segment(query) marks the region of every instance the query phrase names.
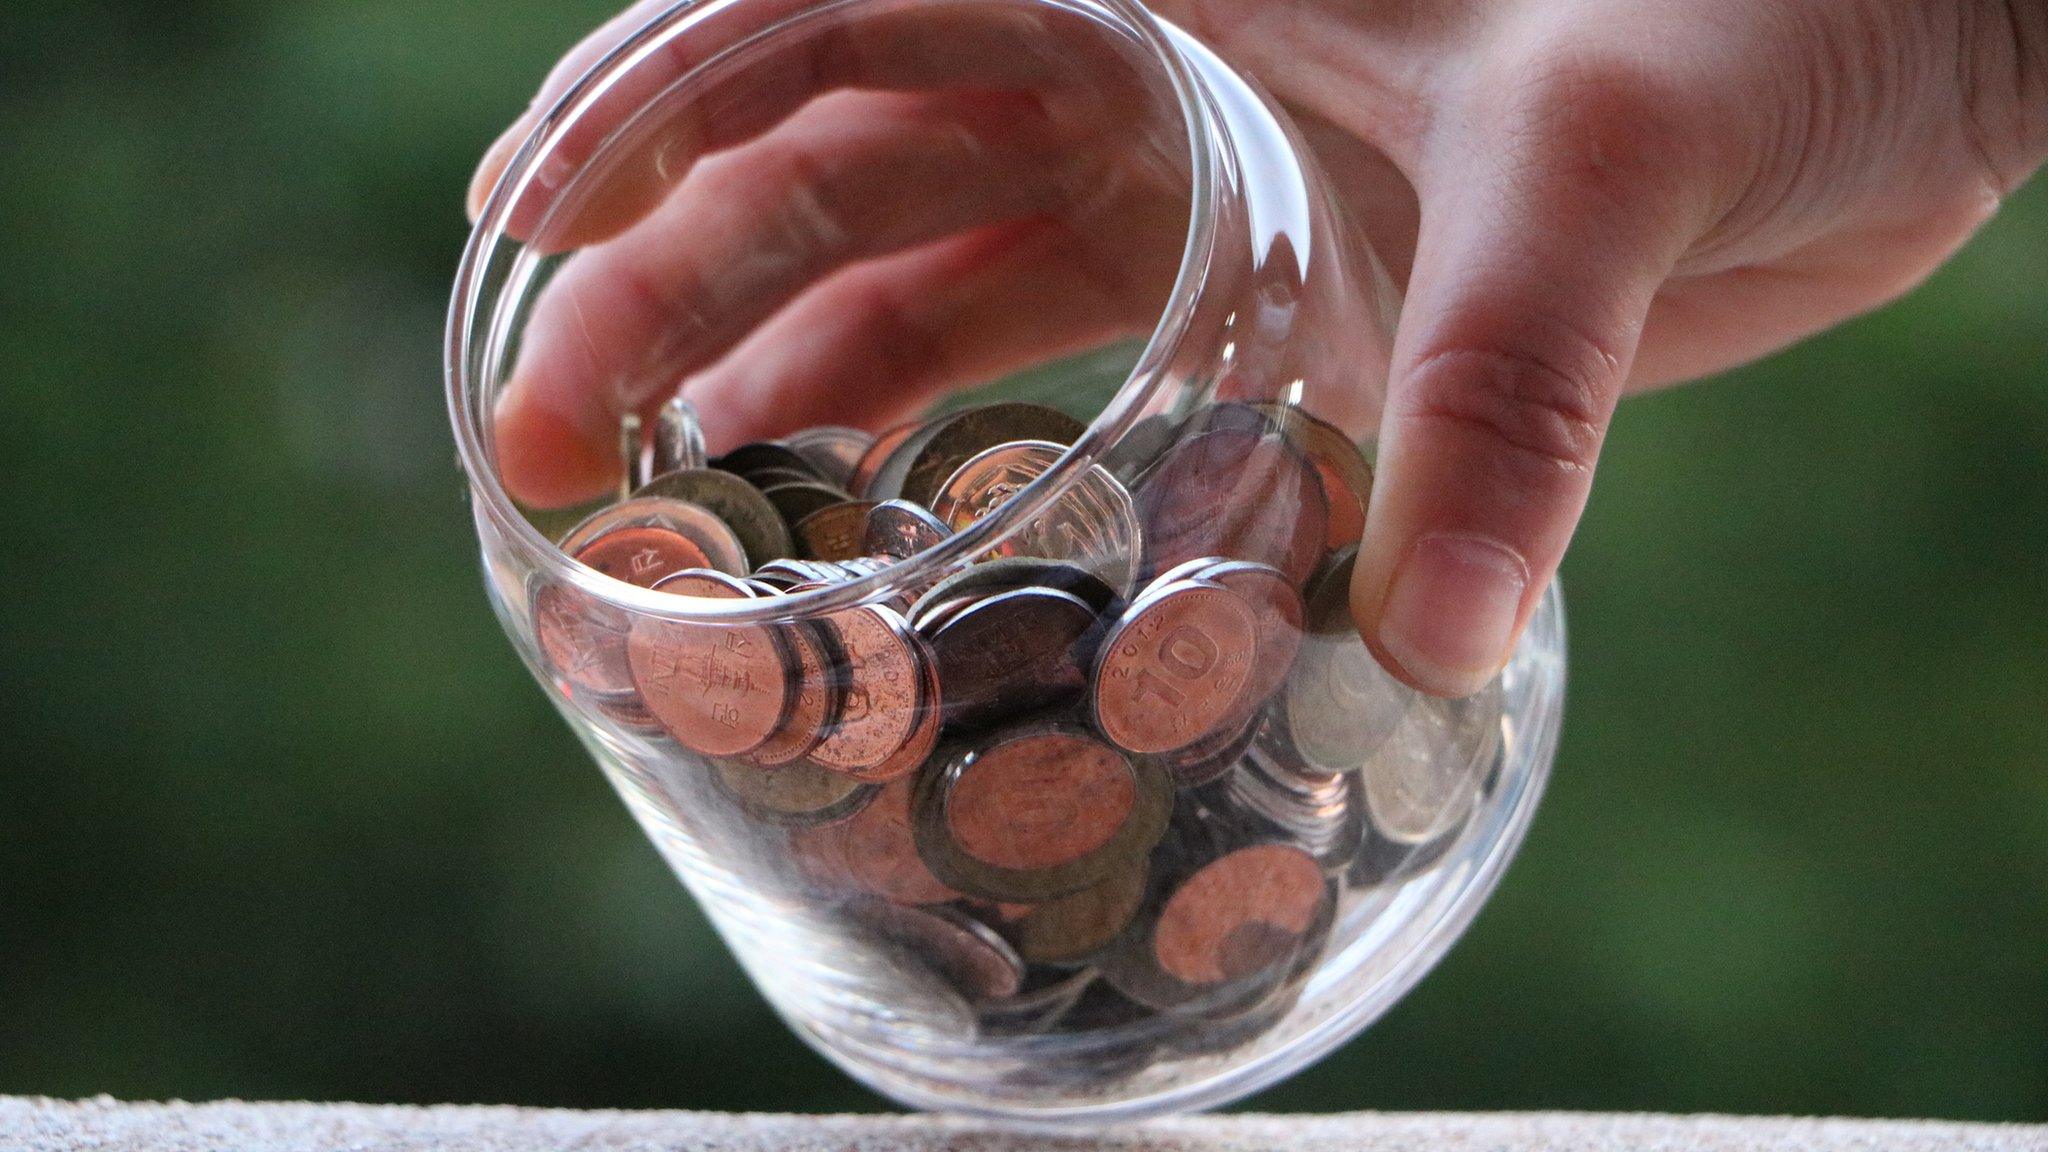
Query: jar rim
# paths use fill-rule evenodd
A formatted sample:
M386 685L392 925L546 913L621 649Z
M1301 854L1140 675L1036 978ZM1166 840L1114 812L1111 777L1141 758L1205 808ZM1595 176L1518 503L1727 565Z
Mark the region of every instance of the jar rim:
M466 243L454 283L444 349L444 373L451 423L475 512L528 561L535 572L637 613L680 620L763 623L869 605L922 582L935 569L956 566L991 548L1077 485L1168 384L1167 368L1189 327L1217 244L1216 207L1220 190L1219 138L1206 107L1204 89L1164 24L1136 0L1085 0L1085 5L1120 22L1165 74L1186 127L1190 168L1190 209L1187 236L1171 292L1131 371L1087 429L1046 471L982 519L932 547L865 576L826 588L747 599L715 600L655 592L604 575L566 555L528 520L502 484L487 431L485 363L473 352L501 318L507 299L487 299L487 268L506 240L512 206L535 177L539 159L552 151L579 116L616 81L713 13L730 10L751 0L679 0L643 24L578 78L529 131L481 211ZM854 0L820 0L815 4L783 9L763 31L818 10L845 6ZM1060 0L1041 0L1055 7L1073 8Z

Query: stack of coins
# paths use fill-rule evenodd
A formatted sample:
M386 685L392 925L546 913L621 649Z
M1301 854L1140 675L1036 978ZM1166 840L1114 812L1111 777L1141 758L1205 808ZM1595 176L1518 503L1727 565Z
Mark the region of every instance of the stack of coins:
M753 849L744 878L835 918L846 933L946 988L981 1035L1127 1034L1130 1071L1251 1042L1278 1023L1331 943L1361 930L1375 893L1430 866L1458 839L1493 782L1502 748L1500 686L1461 702L1422 698L1388 676L1358 639L1347 594L1373 473L1348 435L1293 406L1230 403L1178 421L1153 415L984 552L943 571L921 564L874 601L822 615L743 625L636 615L562 582L532 590L536 650L566 698L628 731L695 785L679 824L736 828ZM995 512L1054 465L1084 427L1055 410L1013 402L957 411L871 436L824 427L706 459L693 411L675 402L647 436L622 434L630 490L562 537L564 552L605 575L662 593L721 599L775 597L865 578L922 553Z

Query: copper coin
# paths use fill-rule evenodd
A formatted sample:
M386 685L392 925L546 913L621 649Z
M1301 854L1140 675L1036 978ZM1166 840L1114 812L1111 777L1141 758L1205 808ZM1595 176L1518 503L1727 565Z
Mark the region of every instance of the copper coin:
M1103 643L1094 674L1093 711L1097 727L1118 746L1140 754L1172 752L1207 737L1232 717L1252 670L1258 623L1250 607L1236 593L1210 582L1184 581L1153 589L1127 610Z
M794 523L793 533L802 555L811 560L848 560L864 555L864 543L868 517L875 505L869 502L843 499L839 502L810 513Z
M794 697L785 723L759 747L745 755L745 759L758 766L774 769L800 759L816 747L836 720L843 693L831 674L832 664L819 629L809 624L785 625L780 631L795 660Z
M1086 687L1087 642L1099 622L1095 612L1077 596L1052 589L1032 587L996 593L939 616L925 631L945 690L944 715L945 723L965 728L983 728L1015 714L1032 711L1078 695Z
M579 549L574 555L578 561L610 577L641 587L651 587L662 578L684 569L710 567L709 558L683 534L660 527L628 527L609 532Z
M788 528L780 514L756 488L731 473L708 468L673 472L655 478L638 490L635 498L662 497L701 507L726 525L743 545L746 562L756 567L778 558L789 556L794 551Z
M871 489L878 473L889 458L909 439L925 426L922 420L912 420L891 427L876 437L857 462L847 484L850 491L858 497L871 498Z
M919 727L927 703L925 691L929 658L924 644L895 610L881 606L867 606L835 613L825 618L840 651L835 673L845 694L840 717L826 737L810 754L811 760L823 767L872 781L886 778L874 774L881 768L897 769L895 757Z
M1087 426L1062 412L1041 405L1017 402L1002 402L966 409L940 418L905 473L897 496L929 507L941 485L967 461L987 449L1003 443L1028 440L1067 445L1082 437Z
M879 781L890 781L913 773L930 759L938 745L943 726L940 704L941 684L935 666L928 661L924 667L923 703L919 710L920 721L902 746L888 759L872 768L861 772L862 778Z
M624 612L566 585L546 584L533 596L536 636L544 655L557 673L582 690L602 695L627 693L633 690L625 643L631 620ZM564 540L565 551L575 560L615 579L647 588L680 569L706 567L707 557L689 538L672 529L671 505L664 502L635 508L619 506L589 518Z
M1305 609L1300 593L1284 574L1268 565L1250 561L1226 561L1205 567L1197 578L1216 583L1239 595L1253 609L1257 623L1256 653L1240 707L1248 713L1264 705L1282 687L1294 665L1303 644Z
M756 749L782 726L795 696L790 684L792 661L774 631L761 625L674 621L647 616L635 621L628 638L628 656L633 680L646 707L680 745L707 756L732 756ZM682 572L659 583L658 591L710 598L745 598L752 591L732 578L709 572Z
M1161 972L1189 985L1210 985L1243 978L1262 971L1289 954L1296 943L1312 929L1329 892L1316 859L1300 849L1285 844L1265 844L1239 849L1201 868L1175 889L1162 907L1153 933L1152 952Z
M1162 836L1172 804L1172 785L1157 765L1129 759L1082 728L1040 724L995 736L976 749L957 747L940 753L941 770L924 772L917 781L916 810L920 850L937 875L955 887L985 901L1039 903L1081 891L1144 858Z
M869 512L863 539L863 553L889 556L900 561L938 545L951 534L949 528L921 506L902 500L888 500L875 505Z
M954 844L974 859L1003 868L1029 870L1050 868L1088 856L1106 845L1129 818L1137 802L1135 778L1127 758L1107 745L1077 734L1051 731L1010 740L977 753L956 774L945 805L947 830Z
M1147 869L1142 860L1119 870L1096 886L1030 908L1016 919L1009 932L1024 960L1034 964L1069 964L1083 962L1111 944L1135 918L1147 889Z
M1302 451L1314 467L1329 509L1327 548L1333 550L1360 542L1373 484L1373 469L1355 441L1343 430L1296 405L1261 403L1251 406L1266 413Z
M1304 584L1326 549L1328 512L1326 500L1314 469L1285 438L1230 427L1205 432L1181 443L1144 479L1137 505L1143 527L1147 572L1158 573L1200 556L1214 556L1259 561L1280 569L1297 588Z
M881 936L901 946L929 966L962 995L973 1001L1004 1000L1017 994L1024 981L1024 964L1012 948L995 931L952 909L908 908L882 902L865 905L855 914Z
M625 648L631 620L625 612L568 586L550 583L539 587L532 598L536 639L547 664L574 688L601 696L632 693L633 683Z
M832 827L856 814L875 796L876 788L801 762L770 770L727 760L714 762L714 777L721 789L754 817L773 824L794 825L804 829Z
M842 854L850 881L861 889L899 904L941 903L961 898L961 894L938 879L922 859L917 848L912 821L912 783L906 778L884 786L874 800L840 828Z

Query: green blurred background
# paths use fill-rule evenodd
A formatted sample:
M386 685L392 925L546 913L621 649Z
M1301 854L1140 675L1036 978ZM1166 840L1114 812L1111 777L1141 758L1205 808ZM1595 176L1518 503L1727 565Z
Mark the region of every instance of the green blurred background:
M520 667L487 611L439 392L439 333L470 166L563 47L609 12L613 0L366 0L106 3L9 0L0 22L0 502L7 537L0 628L0 1092L799 1109L879 1108L775 1023ZM2038 181L1929 287L1897 306L1721 382L1626 404L1568 572L1574 675L1558 773L1525 851L1468 937L1413 995L1363 1038L1251 1105L1275 1109L1560 1107L2048 1118L2048 190Z

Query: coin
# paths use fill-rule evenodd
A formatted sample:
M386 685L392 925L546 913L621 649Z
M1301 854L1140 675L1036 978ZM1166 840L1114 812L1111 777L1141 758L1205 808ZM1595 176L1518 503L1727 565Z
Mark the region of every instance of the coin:
M813 426L784 438L784 444L804 459L830 483L843 486L851 483L857 464L875 441L874 437L858 429L839 426Z
M636 496L658 496L679 500L704 508L728 525L742 544L747 562L755 567L791 555L794 550L787 527L779 513L759 491L735 475L713 469L676 471L655 478L641 488Z
M919 599L911 611L914 620L941 601L958 598L975 599L998 592L1033 586L1055 589L1078 597L1097 613L1108 612L1117 600L1117 593L1099 578L1066 562L1031 556L1014 556L985 561L968 566L937 581Z
M825 618L840 651L841 663L834 671L843 688L844 701L838 721L809 757L823 767L864 779L885 766L896 769L894 757L919 727L924 709L937 703L926 700L928 654L925 646L898 613L884 606L868 606L837 612Z
M1262 403L1252 406L1266 411L1287 437L1301 449L1315 469L1329 512L1326 548L1333 550L1357 543L1361 538L1373 483L1373 468L1349 434L1298 406Z
M1501 695L1497 680L1474 696L1455 701L1420 695L1405 713L1396 731L1374 751L1361 772L1366 800L1375 830L1390 839L1410 844L1428 841L1461 819L1476 798L1481 778L1500 742Z
M1127 759L1114 749L1081 734L1053 731L1011 739L972 755L956 769L945 802L945 824L952 842L976 861L1018 871L1046 870L1088 856L1106 845L1129 818L1137 803L1136 779Z
M1004 443L1028 440L1067 445L1083 436L1087 426L1057 410L1036 404L1005 402L966 409L937 419L905 472L897 496L930 507L939 488L960 466L984 450Z
M813 513L844 504L848 499L847 494L831 486L817 482L779 484L761 489L763 494L782 516L786 523L794 526Z
M717 760L712 765L713 778L721 790L755 818L771 824L809 828L832 826L855 815L874 798L878 788L799 762L770 770L729 760Z
M1078 696L1087 684L1088 641L1097 626L1097 614L1078 597L1051 588L1027 587L992 594L963 606L923 632L931 648L941 683L945 685L944 722L964 728L984 728L1016 714L1044 707Z
M561 676L582 691L603 695L629 694L633 688L625 647L631 619L623 612L566 584L542 583L533 596L536 638L547 663ZM676 571L705 565L706 557L689 538L673 530L672 508L664 502L617 511L609 509L586 520L566 537L563 549L579 562L610 577L647 588Z
M1247 714L1263 706L1284 684L1302 647L1306 609L1297 589L1280 570L1252 561L1226 561L1205 566L1196 578L1216 583L1239 595L1253 609L1257 625L1256 653L1240 706Z
M877 496L874 489L877 476L891 456L899 450L905 442L925 427L924 422L919 419L902 423L886 430L876 437L857 463L846 487L855 495L865 499L885 499L889 496Z
M641 457L642 421L637 414L629 412L621 415L619 423L619 437L618 450L621 472L619 500L631 499L633 490L639 481L641 469Z
M907 501L891 499L879 503L870 508L863 538L863 553L889 556L898 560L907 559L940 543L950 535L950 529L923 507Z
M929 967L971 1001L1003 1000L1015 995L1023 985L1025 967L1012 948L992 929L953 909L908 908L883 901L865 902L855 914L881 937L903 947L908 954Z
M1264 723L1263 718L1254 712L1241 725L1220 727L1215 733L1181 750L1155 757L1179 789L1197 788L1222 777L1232 770L1258 735Z
M1156 767L1130 759L1082 730L1061 725L1036 725L990 737L978 747L960 747L937 757L939 768L918 781L916 806L919 849L936 875L968 894L992 901L1040 902L1091 887L1141 857L1161 837L1170 806L1171 785Z
M901 747L885 761L860 773L865 778L875 780L893 780L916 771L929 760L937 746L942 728L941 701L941 685L935 666L928 661L924 664L923 703L920 707L917 725Z
M797 477L810 480L824 480L822 474L804 457L781 444L770 442L752 442L738 447L711 461L710 467L744 477L753 472L768 468L785 469Z
M1146 476L1136 497L1144 538L1146 572L1157 574L1196 557L1217 556L1262 562L1281 570L1296 587L1303 586L1325 549L1328 513L1320 482L1306 460L1282 437L1223 427L1183 440Z
M793 684L795 695L783 725L760 746L747 754L745 760L763 768L775 768L797 761L814 749L836 721L844 694L831 675L832 659L826 646L831 641L817 625L807 622L780 627L787 648L795 656Z
M678 396L665 403L658 414L651 456L651 474L657 476L676 471L700 469L707 465L707 453L699 415L693 404Z
M1031 907L1007 929L1021 956L1030 964L1066 965L1085 962L1111 944L1135 918L1147 890L1147 869L1142 861L1116 871L1100 883L1076 893Z
M1292 762L1272 754L1269 744L1254 744L1237 769L1204 792L1215 811L1229 813L1228 819L1241 826L1278 833L1329 868L1343 868L1360 849L1365 832L1365 804L1357 773L1307 773L1296 770Z
M1321 869L1314 857L1294 846L1274 843L1241 848L1205 866L1176 888L1162 907L1152 934L1152 957L1162 972L1184 983L1197 986L1219 984L1257 974L1285 958L1313 924L1329 894Z
M626 658L626 639L631 620L625 612L565 585L541 581L531 598L537 644L547 664L574 688L600 696L629 695L633 690L631 671Z
M646 616L635 621L628 635L627 649L632 678L646 708L678 743L698 753L715 756L737 755L760 747L785 721L794 695L789 685L791 661L774 632L764 626L686 622ZM657 590L683 595L717 598L745 598L752 591L731 578L706 570L671 575L657 585Z
M836 504L813 511L796 522L793 531L801 556L817 560L844 560L862 555L868 515L876 505L866 501L843 500Z
M1103 467L1126 481L1145 472L1171 447L1175 439L1177 420L1165 413L1154 413L1137 420L1103 455L1100 462Z
M962 895L939 879L921 858L913 831L911 780L899 779L882 787L879 793L859 814L836 829L848 880L862 890L900 904L932 904L957 900Z
M1065 560L1093 573L1119 592L1129 588L1140 553L1140 531L1132 498L1122 484L1100 466L1091 466L1081 479L994 548L998 556L1037 556ZM1051 442L1019 441L996 445L965 461L940 487L933 501L933 514L957 533L988 516L1050 468L1067 449Z
M1024 982L1017 993L1008 998L991 1001L979 1006L979 1027L983 1035L1015 1036L1044 1034L1052 1029L1064 1015L1076 1005L1097 974L1086 968L1066 970L1027 967Z
M1387 673L1363 643L1351 620L1348 596L1354 552L1348 552L1316 580L1306 615L1306 639L1285 687L1280 710L1290 742L1300 758L1316 768L1332 772L1355 771L1392 733L1420 695Z
M1093 679L1093 712L1096 726L1116 745L1139 754L1169 752L1185 748L1215 731L1232 714L1251 673L1258 623L1243 599L1220 585L1198 581L1182 581L1151 589L1123 613L1102 644Z

